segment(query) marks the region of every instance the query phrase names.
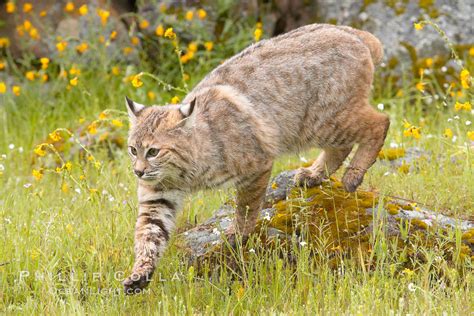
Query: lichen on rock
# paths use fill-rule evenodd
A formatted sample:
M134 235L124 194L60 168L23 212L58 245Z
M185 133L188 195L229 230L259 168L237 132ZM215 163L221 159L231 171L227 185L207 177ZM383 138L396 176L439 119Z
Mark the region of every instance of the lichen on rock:
M375 235L382 234L401 248L405 247L408 255L419 255L410 244L415 241L430 245L443 245L445 255L450 261L456 257L462 259L474 258L474 222L459 220L437 213L420 204L399 198L383 196L375 192L359 190L354 193L348 193L344 190L341 182L334 178L327 180L320 186L312 188L303 188L295 187L293 181L295 171L283 171L271 181L267 189L266 198L267 207L262 210L257 225L255 236L269 249L276 245L283 247L293 240L316 247L329 256L342 253L349 255L355 252L371 253ZM224 205L209 220L183 233L178 237L191 261L216 260L222 256L227 244L223 232L232 222L235 210L229 205ZM440 238L446 241L446 236L457 230L462 233L462 244L457 248L452 241L439 243Z

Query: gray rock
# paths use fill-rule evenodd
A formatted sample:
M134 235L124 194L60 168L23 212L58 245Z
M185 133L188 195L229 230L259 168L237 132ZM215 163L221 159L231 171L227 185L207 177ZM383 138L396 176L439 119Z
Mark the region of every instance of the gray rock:
M367 226L361 225L360 230L355 232L350 238L371 234L376 226L378 231L383 230L387 236L400 235L400 221L418 221L412 226L419 230L434 226L444 229L458 229L462 232L474 229L474 221L457 219L437 213L425 206L400 198L392 197L383 204L378 204L378 197L373 195L375 206L365 208L365 214L371 218ZM223 232L232 222L235 211L230 205L224 205L214 213L214 215L203 223L181 234L178 238L182 240L190 258L194 260L208 254L225 240ZM266 200L276 202L291 199L288 195L289 190L294 186L293 179L296 170L282 172L273 179L268 186ZM277 216L277 210L273 207L261 210L259 221L267 238L278 238L291 239L292 235L298 235L297 230L292 234L287 234L274 225L273 219ZM321 192L332 192L338 188L326 183L327 187L321 188ZM390 203L399 207L396 214L384 208ZM358 191L358 196L372 196L373 193ZM309 202L313 201L313 196L308 196L305 201ZM340 191L343 196L348 197L347 193ZM331 225L331 218L327 224ZM412 152L422 151L417 149Z

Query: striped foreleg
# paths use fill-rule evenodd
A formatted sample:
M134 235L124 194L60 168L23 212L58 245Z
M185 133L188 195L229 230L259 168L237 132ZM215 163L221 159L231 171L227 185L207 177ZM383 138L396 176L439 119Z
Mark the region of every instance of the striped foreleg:
M139 290L144 289L150 281L158 260L162 255L165 249L171 233L175 225L175 207L172 202L164 199L158 199L141 202L139 206L139 212L136 224L135 233L135 261L131 275L123 282L126 294L133 294Z

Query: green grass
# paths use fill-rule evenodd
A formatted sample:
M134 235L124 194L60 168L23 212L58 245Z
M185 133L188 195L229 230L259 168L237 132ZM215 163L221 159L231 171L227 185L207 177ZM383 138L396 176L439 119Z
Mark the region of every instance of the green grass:
M208 266L209 273L198 274L188 263L175 239L171 240L170 245L147 292L133 297L123 296L120 278L129 273L133 262L133 233L136 214L136 185L125 150L114 149L113 160L106 150L90 150L102 164L100 171L75 156L72 173L77 178L82 167L88 183L75 192L77 185L68 177L48 172L41 181L34 181L30 171L35 168L33 148L47 138L48 133L59 127L75 128L80 117L93 121L101 111L107 108L123 109L123 97L128 94L145 103L145 88L135 89L118 78L108 77L105 71L82 73L79 86L67 91L64 83L52 80L47 89L41 84L24 82L21 96L0 95L0 154L5 154L0 163L5 169L0 177L0 311L5 313L90 314L106 313L241 314L267 313L322 314L470 314L474 308L472 262L453 263L437 257L437 249L421 249L430 260L416 263L414 270L403 273L401 256L388 245L376 248L378 261L370 270L359 264L359 258L339 258L339 269L331 269L330 258L310 256L308 246L296 250L296 264L290 264L288 258L281 258L278 253L255 244L256 253L247 259L240 272ZM417 146L429 152L429 160L416 162L416 170L407 174L400 172L389 173L390 167L377 163L369 170L362 188L419 201L442 213L465 219L474 218L474 162L472 146L465 133L473 127L465 125L465 120L472 120L472 112L454 112L452 99L446 109L440 100L427 104L422 94L413 89L415 82L407 81L402 89L403 98L383 89L383 82L377 81L373 104L383 103L392 123L386 142L387 146L393 142L406 147ZM178 220L178 231L206 220L223 203L233 198L233 190L217 190L198 193L189 198ZM422 136L419 140L403 137L403 119L422 126ZM274 174L302 163L297 155L280 158L274 165ZM192 73L191 86L226 55L212 57L214 62L207 66L201 62ZM147 82L146 88L158 94L161 104L173 95ZM445 128L451 128L458 138L455 142L442 136ZM317 149L300 155L309 160L317 155ZM63 180L71 186L68 194L61 191ZM378 242L383 244L383 236L377 236ZM95 189L97 193L88 192L89 187Z

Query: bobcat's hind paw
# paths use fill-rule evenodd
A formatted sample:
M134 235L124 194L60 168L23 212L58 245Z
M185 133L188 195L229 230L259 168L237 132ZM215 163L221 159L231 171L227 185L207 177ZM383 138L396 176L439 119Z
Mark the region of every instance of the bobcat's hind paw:
M296 173L294 179L296 186L301 186L301 187L305 186L309 188L315 187L319 185L323 182L324 178L323 176L312 171L311 169L307 168L299 168Z
M360 169L356 168L348 168L345 173L342 179L342 182L346 191L349 192L355 192L358 186L362 183L364 175L365 175L365 170Z

